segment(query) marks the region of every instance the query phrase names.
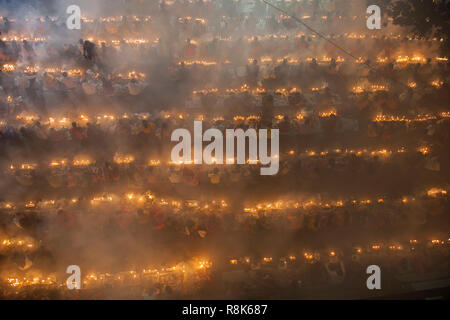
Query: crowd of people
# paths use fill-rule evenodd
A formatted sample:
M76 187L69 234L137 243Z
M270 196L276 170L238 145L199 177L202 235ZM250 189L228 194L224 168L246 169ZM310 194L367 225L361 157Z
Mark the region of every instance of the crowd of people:
M378 263L388 274L382 288L399 293L409 281L448 272L449 240L448 204L450 111L448 54L439 48L444 39L415 37L405 29L387 24L381 30L371 31L366 28L364 2L350 6L349 1L277 1L282 8L301 19L332 42L302 28L296 21L256 0L254 7L244 1L164 1L156 2L127 1L125 12L109 3L101 15L83 16L81 30L67 30L64 17L25 15L4 5L0 26L0 298L44 299L173 298L287 298L342 297L367 297L365 266ZM280 129L280 170L276 176L260 176L259 164L233 165L198 165L170 162L171 134L177 128L192 129L194 120L203 120L203 129ZM67 290L65 268L74 263L86 270L82 290Z

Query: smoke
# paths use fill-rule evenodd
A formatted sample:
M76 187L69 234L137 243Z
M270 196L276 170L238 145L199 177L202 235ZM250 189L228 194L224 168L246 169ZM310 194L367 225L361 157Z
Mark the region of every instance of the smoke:
M419 196L426 188L449 183L446 175L424 170L424 162L429 161L434 169L437 160L423 157L415 150L425 128L401 130L395 141L388 134L377 140L349 131L336 138L330 133L322 133L337 122L334 116L318 116L322 113L331 115L339 104L350 125L367 124L369 117L351 123L351 106L365 111L366 97L349 99L349 90L356 86L366 89L374 85L398 88L381 66L376 72L286 17L260 3L250 13L228 0L214 7L209 0L187 5L187 1L161 1L57 0L1 2L1 16L11 18L8 31L4 20L2 34L11 49L11 62L21 72L1 74L4 96L14 97L14 108L2 115L9 120L2 133L0 164L5 173L0 181L1 204L15 203L18 207L1 222L0 238L39 239L39 250L27 252L27 257L33 261L32 271L57 272L63 279L65 267L77 264L86 274L99 271L112 273L128 270L141 270L153 266L172 266L195 257L207 256L226 270L230 259L251 255L255 258L288 256L302 247L327 251L335 242L350 246L355 242L365 243L384 236L382 227L374 223L390 220L397 213L412 223L399 230L391 228L402 239L412 235L431 236L419 226L429 209L427 199ZM224 128L264 126L266 98L248 93L260 87L275 90L299 88L303 100L292 110L274 111L294 119L307 113L307 131L301 138L282 137L280 174L272 180L261 178L257 167L196 167L166 165L172 145L168 142L172 128L190 128L194 117L208 118L204 126ZM313 0L293 12L313 28L359 58L377 67L378 59L416 58L423 65L429 57L438 57L439 42L408 39L408 30L388 24L378 31L366 30L364 1L339 1L323 16ZM293 199L302 204L315 203L310 206L285 208L269 213L243 214L244 210L273 203L291 203ZM80 30L68 30L66 25L68 5L79 5L83 19ZM406 84L415 76L412 63L399 74L397 81ZM405 194L417 198L412 216L399 200ZM389 205L375 210L367 201L384 197ZM142 205L134 203L148 191L156 193L155 199ZM394 149L392 156L370 156L370 150ZM75 157L96 163L92 166L80 167L70 164ZM303 150L309 155L288 160L290 149ZM25 258L18 262L4 274L26 265ZM36 164L37 170L20 169L23 163ZM332 150L347 148L357 150L343 155ZM35 210L49 199L56 202L41 210ZM325 205L343 200L348 203L330 208ZM373 213L367 220L375 226L366 229L363 219ZM186 203L194 200L202 204L194 209ZM408 152L404 157L397 150L406 145ZM380 103L373 108L377 111L389 108ZM444 200L433 209L446 208ZM68 161L63 165L51 164L62 159ZM160 165L149 165L149 160L160 161ZM418 172L418 176L411 182L411 172ZM102 205L95 205L94 198L101 198ZM313 87L319 94L306 95ZM236 115L246 119L241 123L235 120ZM400 88L397 92L404 94L410 89ZM280 102L282 95L275 95L275 103ZM182 210L173 202L183 202ZM19 48L13 51L15 37ZM19 42L26 38L29 46ZM213 183L218 176L221 183Z

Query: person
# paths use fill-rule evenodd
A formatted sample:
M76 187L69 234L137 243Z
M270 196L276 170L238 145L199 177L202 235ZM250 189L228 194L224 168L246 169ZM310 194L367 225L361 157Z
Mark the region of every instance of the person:
M254 59L252 63L252 65L247 66L247 70L248 84L249 86L256 87L257 85L259 73L259 67L257 59Z
M262 99L262 110L261 127L266 128L264 127L268 127L270 128L272 124L273 115L274 111L274 100L273 95L269 94L265 94ZM270 134L268 134L268 137L270 137Z
M186 185L193 187L197 186L199 183L199 177L197 172L187 166L183 168L183 179Z
M253 57L257 58L261 56L263 49L262 45L261 44L258 39L259 38L255 36L251 44L251 53Z
M128 91L130 95L134 96L138 96L141 92L141 87L137 80L138 79L133 78L128 84Z
M69 77L67 72L63 72L62 75L63 77L62 82L65 87L70 90L71 89L75 89L77 86L76 82L70 77Z
M142 120L142 124L138 134L137 144L146 156L148 156L150 151L148 146L150 146L152 141L151 140L152 134L154 133L155 127L153 122L148 122L146 119Z
M185 51L185 57L187 58L191 58L195 57L196 53L196 45L191 42L191 39L188 38L186 42Z
M1 39L0 40L0 60L7 60L8 58L8 49L5 42ZM1 36L1 31L0 33L0 38Z
M170 168L169 181L173 184L177 184L181 183L182 178L182 174L181 167L178 165L175 166Z
M27 40L23 40L22 53L23 58L29 60L31 63L32 61L32 60L35 55L34 49L33 48Z
M95 45L94 43L87 40L85 40L83 44L83 55L86 59L91 60L95 60L96 54L95 49Z
M142 120L141 132L146 135L149 135L153 133L155 128L154 124L153 122L149 122L146 120Z
M6 17L4 17L3 20L4 24L3 31L5 34L8 34L11 28L11 24L8 18Z
M216 185L220 183L220 175L219 170L218 168L214 168L208 175L211 184Z
M274 72L275 72L275 76L279 85L279 86L283 87L286 86L288 78L289 73L289 69L288 60L285 58L284 57L282 64L278 65L275 69Z
M83 91L87 96L91 96L96 94L97 92L97 88L96 83L92 80L83 80L83 82L81 84Z
M45 72L43 75L43 80L44 84L47 89L55 89L58 83L56 79L51 75L49 73Z
M115 92L115 87L114 89L113 84L111 80L106 78L107 77L103 76L102 75L101 80L104 93L108 96L113 96Z
M79 142L83 141L85 137L82 128L78 126L76 122L72 122L72 126L70 130L69 131L71 137L73 141L79 141Z

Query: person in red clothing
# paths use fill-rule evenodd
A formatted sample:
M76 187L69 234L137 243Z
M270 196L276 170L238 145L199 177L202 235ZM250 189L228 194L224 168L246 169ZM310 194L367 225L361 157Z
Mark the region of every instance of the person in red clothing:
M156 207L155 209L150 212L151 218L151 223L154 229L159 230L164 229L165 225L165 218L160 207Z
M72 123L72 128L69 130L72 140L81 141L85 138L85 136L82 128L77 126L77 123L75 122Z
M187 41L185 48L185 55L187 58L191 58L195 57L196 53L196 45L192 43L191 44L191 39L188 38Z
M305 36L303 35L302 35L299 40L296 40L296 48L300 51L306 51L309 47L310 44L307 41Z

